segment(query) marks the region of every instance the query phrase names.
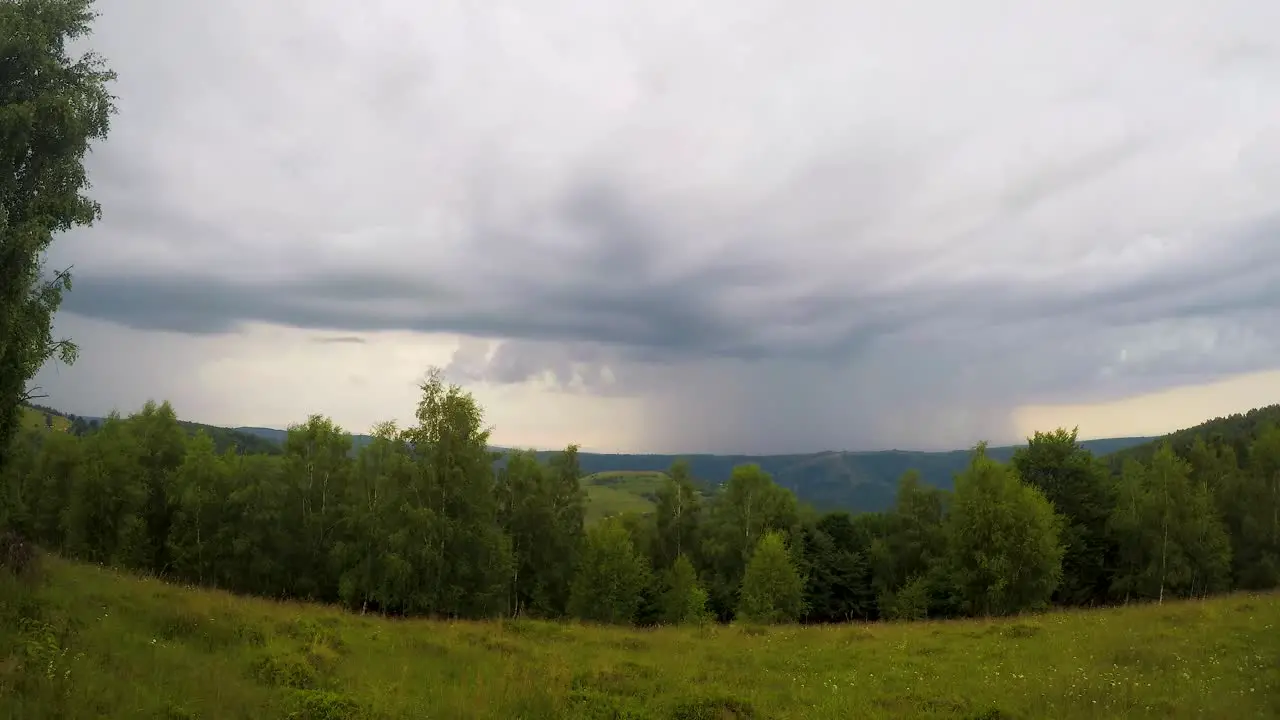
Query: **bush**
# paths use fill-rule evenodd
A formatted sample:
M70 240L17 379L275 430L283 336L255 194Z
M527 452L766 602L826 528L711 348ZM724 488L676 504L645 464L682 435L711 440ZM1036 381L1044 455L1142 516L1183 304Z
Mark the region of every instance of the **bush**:
M319 674L312 664L296 654L275 652L267 652L257 657L251 668L252 676L267 686L292 688L302 690L309 690L317 687L319 683Z
M882 615L888 620L903 620L908 621L925 619L928 615L930 596L930 588L927 579L923 576L917 576L910 581L895 593L886 592L882 594L879 600Z
M12 531L6 531L0 534L0 567L14 575L21 577L29 577L35 574L37 567L37 559L34 547L27 540L17 533Z
M338 693L313 690L301 690L294 693L291 712L286 716L290 720L359 720L367 716L358 702L348 696Z

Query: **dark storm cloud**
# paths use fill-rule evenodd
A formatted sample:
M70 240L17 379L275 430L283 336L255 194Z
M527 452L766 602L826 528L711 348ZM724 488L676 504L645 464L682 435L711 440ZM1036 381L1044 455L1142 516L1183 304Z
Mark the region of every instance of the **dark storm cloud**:
M585 12L575 3L550 2L534 13L512 6L408 8L374 1L356 24L339 3L238 2L152 5L131 0L100 0L102 50L120 73L120 114L111 138L90 161L105 220L57 245L53 260L77 266L65 310L135 328L212 336L257 321L356 335L381 329L455 333L465 338L447 371L465 382L515 383L545 377L578 392L628 394L652 400L651 442L707 450L961 443L1009 433L1009 410L1028 403L1107 398L1275 366L1280 298L1280 63L1267 28L1280 24L1280 6L1266 2L1077 4L1018 9L984 2L917 15L902 8L731 3L680 14L662 2Z

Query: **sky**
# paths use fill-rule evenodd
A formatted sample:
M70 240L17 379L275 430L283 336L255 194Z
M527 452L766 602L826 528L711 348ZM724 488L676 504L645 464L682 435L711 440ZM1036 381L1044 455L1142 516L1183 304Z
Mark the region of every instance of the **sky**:
M1280 38L1280 4L1266 0L1058 0L1054 2L652 2L328 0L100 0L91 46L118 74L112 132L86 160L103 219L55 239L48 266L73 268L74 284L55 323L82 348L74 366L48 365L37 378L53 407L82 414L129 413L150 398L171 400L181 417L214 424L282 427L321 412L355 433L385 419L411 420L419 382L433 365L477 396L499 444L608 451L781 453L839 449L945 449L1016 441L1036 429L1079 426L1082 437L1158 434L1280 400Z

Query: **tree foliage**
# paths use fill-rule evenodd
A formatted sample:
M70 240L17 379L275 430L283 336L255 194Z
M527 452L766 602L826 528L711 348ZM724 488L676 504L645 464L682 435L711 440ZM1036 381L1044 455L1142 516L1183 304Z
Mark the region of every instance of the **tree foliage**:
M805 612L804 580L797 570L787 549L783 533L771 529L762 535L743 574L738 611L739 618L760 623L782 623L795 621Z
M21 404L39 395L29 384L46 359L56 356L69 363L75 360L76 348L69 340L54 341L52 319L71 280L68 270L49 273L43 259L56 233L93 222L101 215L99 205L83 193L90 186L82 161L92 142L106 137L114 105L106 85L115 78L95 53L73 58L68 52L70 42L89 33L94 16L90 0L9 0L0 4L0 106L0 467L4 466L20 417Z
M647 561L635 548L630 534L622 522L614 518L609 518L588 529L578 571L574 580L570 597L570 612L580 619L609 623L632 623L640 604L642 591L650 581L650 571Z
M320 414L289 428L277 454L252 454L183 423L169 404L149 402L129 417L108 416L96 430L81 435L32 426L12 439L0 477L0 520L3 530L68 556L253 595L337 602L357 611L473 618L520 615L640 624L722 620L831 622L1017 613L1055 604L1076 605L1191 597L1238 588L1267 589L1280 585L1280 430L1257 422L1248 437L1195 436L1182 451L1165 442L1141 458L1130 453L1114 475L1066 430L1037 434L1004 465L978 446L952 492L928 486L913 472L901 477L894 507L879 513L812 512L756 465L741 465L710 494L697 489L681 462L672 467L651 515L625 514L586 526L577 447L550 454L510 449L496 462L481 409L471 395L433 372L423 381L415 415L408 428L382 422L358 449L344 429Z
M699 584L696 571L691 561L684 554L677 556L671 567L664 575L664 586L661 598L661 621L670 624L701 623L709 619L709 611L707 607L708 594Z
M969 468L956 479L956 492L945 525L950 576L965 607L975 615L1002 615L1045 606L1060 582L1063 551L1059 540L1060 522L1052 506L1037 488L1022 482L1013 468L988 459L981 444L975 451Z
M1059 429L1048 433L1037 432L1030 438L1027 446L1016 451L1011 464L1021 480L1041 491L1062 519L1061 542L1063 547L1062 578L1053 598L1057 603L1069 605L1085 605L1103 600L1107 590L1107 569L1114 553L1106 529L1107 520L1113 510L1114 498L1111 491L1109 473L1105 465L1080 446L1076 430Z

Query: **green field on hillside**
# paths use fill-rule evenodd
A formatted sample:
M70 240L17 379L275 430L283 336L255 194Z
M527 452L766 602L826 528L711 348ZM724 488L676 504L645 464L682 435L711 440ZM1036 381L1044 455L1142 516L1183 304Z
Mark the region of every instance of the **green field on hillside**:
M1029 718L1270 718L1280 713L1280 596L1242 594L1214 599L1007 619L869 625L634 629L530 621L462 622L381 619L318 606L241 598L215 591L192 590L55 558L44 558L47 582L34 590L0 574L0 716L26 720L42 718L512 718Z
M587 494L586 522L590 524L606 517L627 513L650 514L656 507L656 495L666 477L666 473L650 471L605 471L584 476L580 481Z
M46 413L34 408L24 406L21 408L22 416L22 426L27 428L44 429L49 427L46 417ZM60 415L49 414L49 417L52 421L52 429L65 432L70 428L71 424L70 420Z

